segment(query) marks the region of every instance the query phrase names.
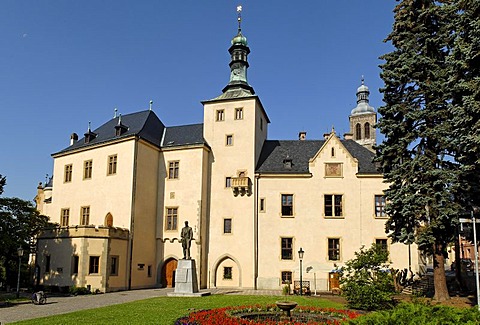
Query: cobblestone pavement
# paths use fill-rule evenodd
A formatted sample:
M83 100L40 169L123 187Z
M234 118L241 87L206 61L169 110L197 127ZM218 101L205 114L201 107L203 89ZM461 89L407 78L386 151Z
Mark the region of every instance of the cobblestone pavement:
M30 319L37 318L83 310L96 308L139 300L162 296L166 296L168 292L172 292L174 289L169 288L165 289L149 289L125 291L104 294L92 295L60 297L47 297L47 305L34 305L26 302L9 307L0 308L0 325L13 322ZM247 290L233 289L229 290L225 289L209 289L201 291L208 291L212 294L247 295L267 295L272 296L281 295L281 291L269 290Z

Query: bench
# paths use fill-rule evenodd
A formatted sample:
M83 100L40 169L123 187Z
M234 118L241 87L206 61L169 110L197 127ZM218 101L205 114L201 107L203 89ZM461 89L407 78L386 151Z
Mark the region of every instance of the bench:
M300 295L300 287L302 291L302 295L309 295L311 294L310 285L310 281L302 281L301 285L300 286L300 281L294 281L294 294L299 295Z

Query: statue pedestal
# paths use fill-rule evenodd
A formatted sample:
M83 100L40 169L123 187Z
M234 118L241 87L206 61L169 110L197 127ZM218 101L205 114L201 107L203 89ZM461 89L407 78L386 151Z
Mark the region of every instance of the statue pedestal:
M182 259L178 261L177 268L175 274L175 288L174 292L168 293L167 296L205 296L210 294L210 292L199 292L197 279L196 268L195 260L191 259L190 260Z

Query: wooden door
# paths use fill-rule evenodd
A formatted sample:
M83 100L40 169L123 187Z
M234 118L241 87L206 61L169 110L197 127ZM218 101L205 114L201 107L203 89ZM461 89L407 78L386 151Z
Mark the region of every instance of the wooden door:
M175 287L175 274L177 267L177 260L173 259L170 259L165 262L163 269L164 270L163 275L163 277L162 281L166 286L167 287L172 288L170 287Z

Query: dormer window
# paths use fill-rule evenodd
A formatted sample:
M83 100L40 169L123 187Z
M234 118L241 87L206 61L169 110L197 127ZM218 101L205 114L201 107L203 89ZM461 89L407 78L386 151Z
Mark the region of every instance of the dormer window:
M84 135L84 142L86 143L90 143L97 135L97 134L91 131L91 124L89 121L88 125L88 129L86 133Z
M115 134L117 137L123 135L128 129L128 127L122 123L122 115L120 114L119 116L117 125L115 127Z
M292 169L292 157L291 159L288 155L283 161L284 167L286 169L290 169L288 170Z

